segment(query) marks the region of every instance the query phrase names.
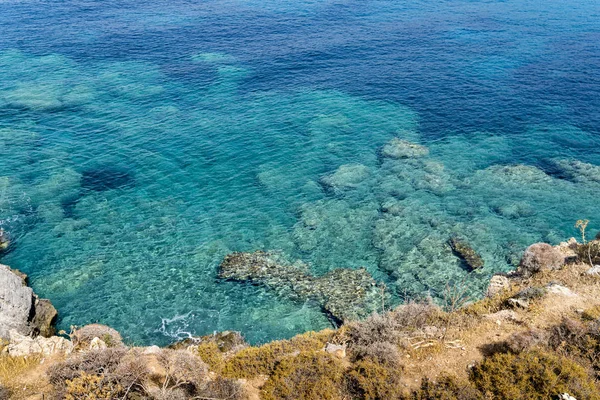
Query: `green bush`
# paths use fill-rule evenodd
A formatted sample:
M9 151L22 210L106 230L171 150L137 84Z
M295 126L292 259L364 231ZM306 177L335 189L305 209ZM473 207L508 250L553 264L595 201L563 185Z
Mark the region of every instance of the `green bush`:
M263 387L262 391L263 399L268 400L341 400L346 398L343 387L344 368L339 360L324 352L318 351L316 352L303 352L295 356L288 356L281 360Z
M356 362L346 376L346 380L348 389L353 398L368 400L391 400L401 398L402 391L400 385L400 371L392 365L388 364L382 364L373 360L366 359Z
M471 370L470 379L473 384L486 398L501 399L545 400L566 392L580 400L600 400L599 389L582 366L568 359L549 352L537 351L529 351L516 355L508 353L504 354L499 353L485 359Z
M309 332L295 337L289 340L274 341L259 347L248 347L241 350L223 364L221 368L221 372L225 377L234 378L250 378L259 375L270 375L273 371L280 360L289 355L298 352L306 352L322 350L331 337L334 331L326 330L321 332Z
M484 398L482 394L468 384L470 383L461 383L451 377L445 376L434 382L426 378L422 380L422 383L420 389L412 393L411 400L483 400Z

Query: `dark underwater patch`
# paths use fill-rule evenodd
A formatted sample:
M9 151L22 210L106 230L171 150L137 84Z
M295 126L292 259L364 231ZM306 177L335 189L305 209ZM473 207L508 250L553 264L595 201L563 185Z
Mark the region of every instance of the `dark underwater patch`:
M133 175L130 171L123 169L111 167L104 168L96 168L83 171L81 179L81 187L85 190L97 191L99 192L108 190L126 188L134 186L135 180Z

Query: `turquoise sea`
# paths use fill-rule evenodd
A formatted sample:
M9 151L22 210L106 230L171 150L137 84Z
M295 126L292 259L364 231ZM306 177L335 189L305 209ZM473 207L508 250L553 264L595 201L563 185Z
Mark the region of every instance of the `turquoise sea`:
M218 280L217 266L232 251L268 250L307 263L312 273L319 276L335 268L366 268L377 281L384 282L394 303L429 296L440 302L445 287L464 283L474 298L481 295L491 273L512 270L526 246L541 240L555 244L576 235L575 220L589 218L591 235L600 229L600 1L460 0L331 0L315 1L249 0L157 1L123 0L1 0L0 5L0 227L9 232L13 243L0 262L28 273L34 290L54 303L60 314L59 329L98 321L118 329L133 344L164 344L180 338L225 330L241 330L252 344L332 325L316 304L299 302L255 285ZM486 261L482 271L469 273L447 244L454 235L468 242ZM423 146L416 157L393 158L382 148L395 137Z

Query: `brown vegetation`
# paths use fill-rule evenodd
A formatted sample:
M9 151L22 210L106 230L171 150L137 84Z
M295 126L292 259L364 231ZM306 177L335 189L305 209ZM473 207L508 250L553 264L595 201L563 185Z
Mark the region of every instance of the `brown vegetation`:
M556 270L552 268L529 268L529 273L511 277L509 283L494 296L460 307L465 301L460 288L450 291L445 309L430 303L409 302L385 314L375 314L362 321L349 323L338 329L304 333L289 340L275 341L256 347L246 345L232 332L182 342L167 349L128 348L106 327L99 326L75 331L72 336L77 345L75 353L62 360L0 356L0 400L9 391L27 399L22 385L35 372L38 381L45 376L53 391L45 398L76 399L242 399L423 400L427 399L486 400L515 398L532 400L555 398L562 393L568 393L580 400L600 400L600 277L588 274L590 252L579 246L574 250L579 255L578 262ZM96 336L102 339L109 348L90 350L89 345ZM528 260L541 264L548 252L544 248ZM40 364L48 369L40 376Z

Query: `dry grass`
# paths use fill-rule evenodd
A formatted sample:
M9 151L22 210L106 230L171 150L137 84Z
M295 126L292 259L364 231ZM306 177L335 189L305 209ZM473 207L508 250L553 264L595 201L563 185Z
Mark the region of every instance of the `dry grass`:
M0 355L0 384L10 388L11 383L19 380L18 378L28 371L35 368L39 365L42 358L38 356L27 356L13 357L6 355Z

